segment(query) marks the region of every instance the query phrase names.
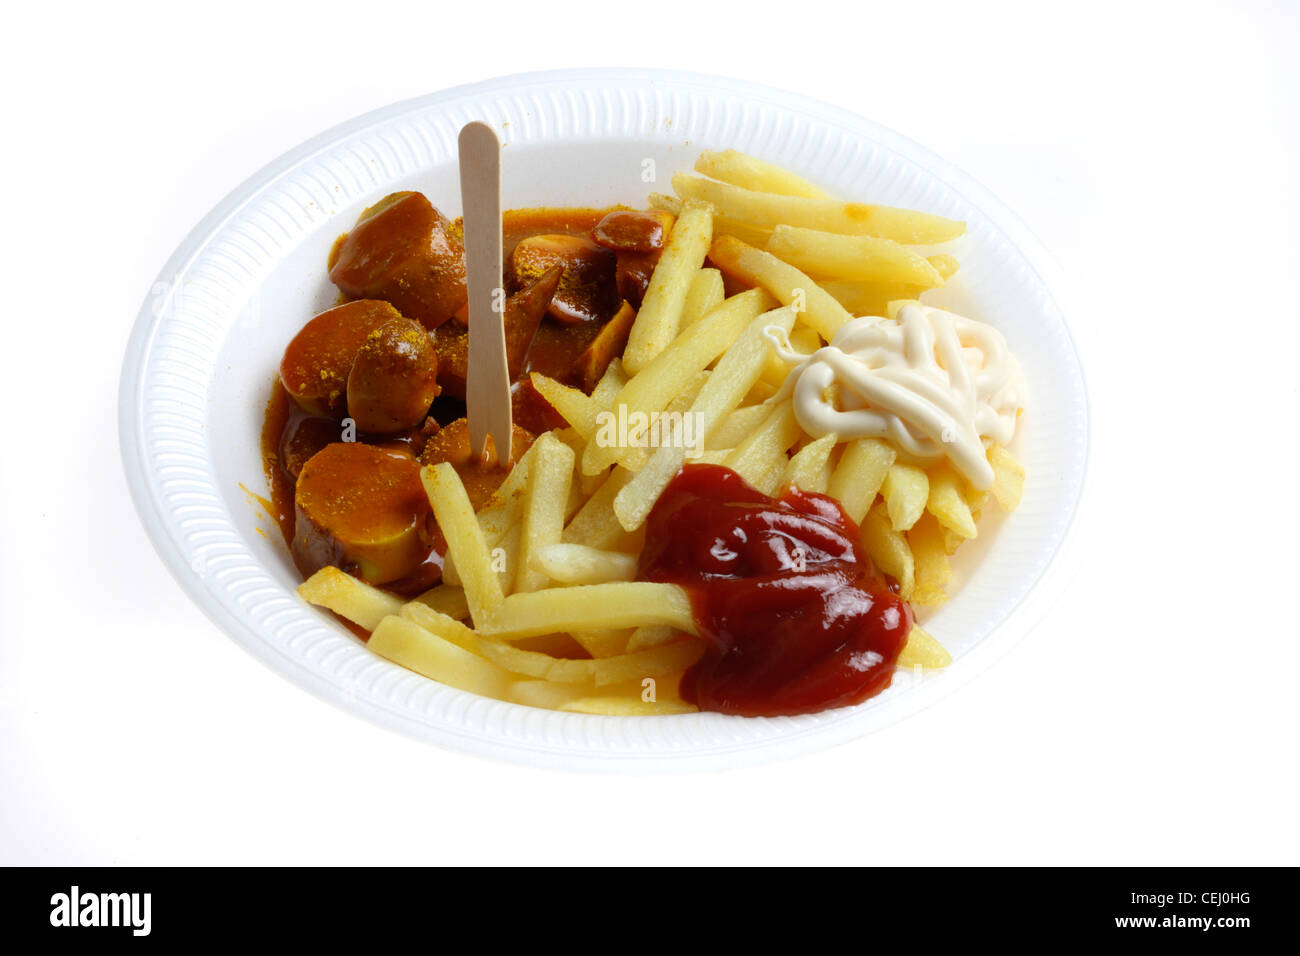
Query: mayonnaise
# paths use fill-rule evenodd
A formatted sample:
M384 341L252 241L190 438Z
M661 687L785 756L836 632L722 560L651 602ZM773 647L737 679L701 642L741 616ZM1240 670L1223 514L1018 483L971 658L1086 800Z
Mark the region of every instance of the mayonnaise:
M790 397L800 427L815 438L834 432L841 441L864 437L886 438L912 459L924 464L945 458L975 489L990 489L994 475L986 455L986 443L1008 444L1014 434L1023 385L1019 368L1001 333L984 323L920 303L903 306L896 320L874 317L856 318L843 326L830 343L809 356L794 351L785 333L775 326L766 332L781 360L793 366L777 398Z

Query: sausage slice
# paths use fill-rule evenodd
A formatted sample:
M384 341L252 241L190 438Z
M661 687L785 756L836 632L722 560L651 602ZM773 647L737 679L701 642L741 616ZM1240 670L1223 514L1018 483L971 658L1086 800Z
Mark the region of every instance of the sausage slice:
M356 225L337 245L330 261L330 278L346 295L387 300L405 315L432 329L444 324L467 301L465 256L462 239L452 223L419 192L399 192L388 196L363 212Z
M347 409L360 431L380 435L389 435L415 428L423 421L440 390L437 383L438 359L429 333L421 324L410 319L398 318L388 322L371 332L356 353L347 382Z
M404 578L430 555L431 509L420 479L420 464L409 455L355 442L329 444L303 465L295 490L296 520L292 551L300 570L307 575L331 564L378 585Z
M330 309L312 318L288 344L280 366L280 376L284 387L302 409L312 415L339 418L345 410L347 381L356 354L369 335L387 322L403 317L390 303L376 300L359 300Z

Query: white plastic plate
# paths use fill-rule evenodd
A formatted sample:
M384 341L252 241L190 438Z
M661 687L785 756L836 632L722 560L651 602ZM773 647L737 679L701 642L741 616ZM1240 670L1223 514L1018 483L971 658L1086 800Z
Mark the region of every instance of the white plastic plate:
M199 606L237 642L292 681L373 721L455 749L540 765L610 769L717 768L793 755L855 738L913 712L965 680L1023 635L1052 596L1062 574L1061 557L1082 492L1089 442L1089 414L1081 365L1048 261L1023 226L988 193L946 162L900 136L844 111L780 91L706 76L641 70L580 70L516 76L438 93L362 116L302 145L248 180L201 222L165 266L133 329L120 382L120 431L125 468L139 514L165 563ZM275 527L240 486L265 494L258 439L264 408L284 346L309 317L335 301L324 267L331 244L364 207L390 191L417 188L451 216L460 213L455 136L473 118L492 123L505 142L503 200L507 206L643 204L649 191L668 191L671 173L688 168L701 148L735 148L783 165L848 199L912 207L967 221L968 233L953 249L962 271L933 302L992 322L1003 331L1027 374L1029 404L1015 448L1029 472L1022 507L1007 519L982 524L980 541L963 551L960 590L925 624L955 655L952 667L928 676L898 673L890 689L862 705L801 717L749 719L710 714L633 718L562 714L477 697L417 676L375 656L335 621L294 595L299 579Z

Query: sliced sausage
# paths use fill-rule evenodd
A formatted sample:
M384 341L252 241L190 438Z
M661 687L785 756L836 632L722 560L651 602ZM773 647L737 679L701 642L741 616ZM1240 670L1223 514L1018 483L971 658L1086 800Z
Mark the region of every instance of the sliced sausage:
M512 419L518 426L534 435L539 435L544 432L568 427L568 423L535 388L530 377L524 376L513 383L511 389L512 411Z
M605 215L595 227L592 234L593 240L601 246L619 252L633 252L646 253L662 249L676 219L670 212L658 210L641 211L631 210L615 210Z
M325 417L341 417L345 409L347 381L356 354L369 335L385 323L403 317L390 303L377 300L359 300L330 309L313 317L288 344L280 366L280 376L284 387L302 409L310 414Z
M557 263L542 274L531 284L512 295L507 301L503 318L509 373L512 380L516 378L523 372L529 351L535 339L538 329L552 302L564 275L564 267Z
M509 471L535 440L535 436L518 425L513 425L510 467L499 467L494 455L486 462L476 460L471 452L467 419L458 419L445 426L427 442L420 458L421 464L430 465L445 462L450 463L461 478L472 505L476 510L486 503L504 480Z
M616 278L617 293L623 301L630 303L637 308L641 306L648 285L661 256L661 251L643 252L627 251L617 253Z
M389 435L415 428L422 423L440 390L437 383L438 361L430 333L419 323L411 319L399 318L390 321L371 332L358 350L347 380L347 411L360 431L378 435Z
M615 253L582 236L559 234L547 234L523 239L515 247L509 258L508 278L513 288L524 288L534 283L548 270L557 264L564 266L564 272L548 309L550 316L564 324L577 324L595 320L606 320L614 314L619 305L616 274L618 258Z
M582 389L590 394L614 357L621 355L626 346L637 312L628 302L624 301L618 312L604 327L583 353L578 357L572 377L581 382Z
M376 585L401 579L421 564L431 551L431 509L420 479L420 466L412 456L355 442L329 444L304 464L295 491L296 520L292 551L300 570L308 576L326 565L336 566Z
M363 212L354 228L337 245L330 261L330 278L346 295L387 300L406 316L417 320L430 329L443 325L467 300L463 241L452 223L419 192L401 192L392 194Z

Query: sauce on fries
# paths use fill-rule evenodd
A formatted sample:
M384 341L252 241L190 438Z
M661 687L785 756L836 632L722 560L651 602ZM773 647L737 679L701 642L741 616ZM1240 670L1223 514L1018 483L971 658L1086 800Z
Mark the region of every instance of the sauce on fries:
M668 486L650 514L639 570L642 579L679 584L689 592L700 633L709 645L703 658L685 672L681 697L705 710L749 716L795 715L858 703L888 686L912 624L912 611L889 587L859 546L859 530L835 499L789 487L780 498L772 498L746 484L734 471L718 465L687 465Z

